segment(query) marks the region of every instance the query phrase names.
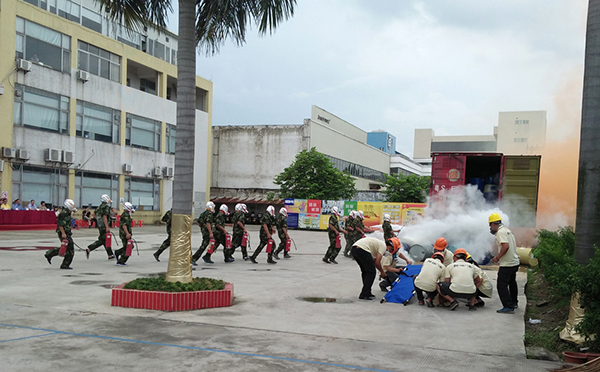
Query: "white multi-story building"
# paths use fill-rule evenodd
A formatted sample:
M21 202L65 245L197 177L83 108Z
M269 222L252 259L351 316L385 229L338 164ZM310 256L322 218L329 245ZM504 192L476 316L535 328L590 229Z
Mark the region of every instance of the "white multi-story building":
M131 201L137 208L136 218L150 222L157 220L160 214L171 207L172 199L176 125L177 37L172 33L146 29L137 32L112 23L100 12L95 0L12 0L2 2L0 13L0 119L2 154L0 184L1 190L7 191L10 199L45 201L49 204L61 204L66 197L74 199L77 207L98 205L102 194L111 195L114 207L120 207L120 202ZM210 180L210 163L212 83L196 76L196 149L194 191L196 205L203 205L208 196Z

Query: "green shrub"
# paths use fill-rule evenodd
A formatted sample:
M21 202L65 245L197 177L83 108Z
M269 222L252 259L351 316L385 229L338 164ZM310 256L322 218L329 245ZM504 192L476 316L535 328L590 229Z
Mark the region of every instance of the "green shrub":
M124 289L133 289L151 291L180 292L210 290L222 290L225 286L225 282L221 280L209 278L193 278L192 282L188 283L174 282L176 283L168 282L160 276L159 278L139 278L125 284Z
M600 250L596 247L595 255L587 265L581 266L576 277L575 284L575 289L580 295L580 305L585 311L584 318L575 329L584 336L589 347L596 351L600 350L600 257Z
M579 268L574 258L574 249L575 235L571 226L566 227L560 227L558 231L539 230L536 237L539 241L539 245L533 252L535 257L539 259L541 268L546 278L557 292L557 295L564 296L569 296L573 291L575 277Z

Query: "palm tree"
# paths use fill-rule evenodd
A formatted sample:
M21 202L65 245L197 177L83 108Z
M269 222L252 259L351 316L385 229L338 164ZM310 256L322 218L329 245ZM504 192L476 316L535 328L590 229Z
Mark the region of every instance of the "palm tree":
M174 179L173 183L172 240L168 270L166 280L173 282L188 282L192 280L191 263L191 240L194 164L195 88L196 48L200 47L208 56L218 52L220 47L228 38L232 38L239 46L245 43L246 30L250 22L255 21L260 35L273 32L280 22L292 16L297 0L179 0L179 6L177 108L177 130ZM164 29L166 25L167 13L172 10L171 0L97 0L113 21L123 22L126 26L137 29L149 25Z
M589 0L586 39L585 64L582 111L577 204L575 248L575 258L578 263L585 264L594 256L594 245L600 246L600 173L599 169L600 159L600 0Z

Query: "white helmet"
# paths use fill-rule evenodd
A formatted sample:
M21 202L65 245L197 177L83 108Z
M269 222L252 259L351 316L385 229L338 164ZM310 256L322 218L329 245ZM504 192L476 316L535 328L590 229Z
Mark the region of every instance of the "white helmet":
M332 213L337 216L338 216L339 218L340 214L339 210L337 206L333 206L332 209Z
M125 202L123 205L124 210L128 211L130 213L134 213L135 211L134 207L133 206L130 202Z
M357 212L360 219L363 220L364 220L364 215L362 210L360 210Z
M383 219L383 221L390 221L390 217L391 218L389 214L384 214Z
M235 205L235 211L242 211L242 205L243 204L239 203Z
M220 211L223 211L225 215L229 215L229 210L227 205L226 204L222 204L220 207Z
M107 194L103 194L101 197L101 201L106 203L111 205L112 201L108 195Z
M356 218L356 211L352 210L349 214L350 217L352 218Z
M275 210L273 206L271 205L269 205L266 210L271 216L275 216Z
M64 207L73 212L75 212L78 210L75 208L74 201L70 199L65 199L64 203Z
M283 207L279 210L279 214L283 215L287 217L288 215L287 209L284 207Z
M245 212L243 213L248 213L247 207L245 203L244 205L242 202L241 207L241 211Z
M214 212L215 206L215 204L214 203L209 201L209 202L206 203L206 209L208 209L212 212Z

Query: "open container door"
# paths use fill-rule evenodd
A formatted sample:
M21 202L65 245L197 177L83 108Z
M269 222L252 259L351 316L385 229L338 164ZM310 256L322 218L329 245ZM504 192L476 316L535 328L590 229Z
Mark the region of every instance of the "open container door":
M500 190L500 197L502 204L508 206L511 213L511 226L526 227L535 227L536 223L536 218L541 156L505 156L503 164L502 179L502 184Z
M465 178L466 156L463 154L441 153L432 153L432 159L431 194L432 196L444 190L449 190L454 187L465 185Z

